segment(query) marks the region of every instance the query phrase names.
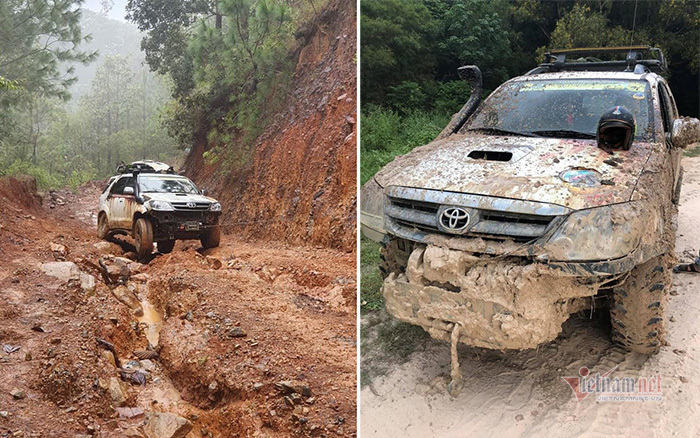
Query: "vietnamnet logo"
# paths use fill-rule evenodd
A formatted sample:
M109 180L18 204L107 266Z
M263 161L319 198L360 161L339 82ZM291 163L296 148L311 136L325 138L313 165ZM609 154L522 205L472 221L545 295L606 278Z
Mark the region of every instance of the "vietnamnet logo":
M660 374L650 377L609 377L619 366L615 367L603 374L597 373L593 376L587 367L580 368L578 377L561 377L572 389L576 400L579 402L594 393L597 401L628 401L632 402L639 401L662 401L663 397Z

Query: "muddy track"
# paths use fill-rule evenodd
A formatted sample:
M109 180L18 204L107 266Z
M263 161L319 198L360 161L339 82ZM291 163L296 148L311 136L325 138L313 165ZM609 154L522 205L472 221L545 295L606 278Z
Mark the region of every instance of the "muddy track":
M384 314L363 318L362 369L384 375L364 382L361 397L362 422L361 431L363 437L399 436L410 437L436 436L445 437L462 437L467 430L473 436L665 436L694 437L700 435L700 397L697 393L700 340L697 322L700 309L695 300L700 277L689 274L675 274L666 310L667 342L659 354L650 358L621 350L609 342L609 323L600 312L578 314L565 323L562 334L555 340L532 350L500 352L460 346L459 351L464 387L459 397L451 398L445 390L449 380L450 348L448 343L425 338L413 342L415 351L405 360L373 348L380 336L392 348L392 339L408 342L408 337L391 337L397 330L392 319ZM661 375L662 402L597 402L593 394L578 402L562 377L577 377L584 366L592 372L604 374L617 366L612 376L651 377ZM690 261L699 252L697 218L700 214L700 158L685 157L683 163L685 174L679 211L676 253L682 261Z
M111 244L96 239L94 206L101 190L100 183L83 187L77 195L61 192L39 205L30 187L5 180L0 187L0 252L3 262L0 266L0 436L74 437L82 434L104 437L354 436L356 432L355 361L355 255L329 250L247 242L225 235L219 248L203 252L198 242L179 242L170 255L155 254L147 265L130 261L131 242L120 237ZM99 261L112 271L117 283L106 285Z

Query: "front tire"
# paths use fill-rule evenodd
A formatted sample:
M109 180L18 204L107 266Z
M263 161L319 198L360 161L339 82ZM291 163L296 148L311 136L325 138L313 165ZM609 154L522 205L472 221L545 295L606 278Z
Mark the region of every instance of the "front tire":
M201 237L200 241L204 249L214 248L219 246L221 233L220 227L221 226L217 225L207 230Z
M151 222L145 218L138 218L134 226L134 237L136 244L137 253L140 259L147 257L153 252L153 228Z
M625 282L613 289L613 301L611 310L612 340L616 343L631 351L649 355L658 353L665 340L664 311L667 294L672 282L669 259L667 256L659 256L635 267L630 273Z
M392 272L397 274L405 272L413 247L413 246L409 241L393 238L387 242L381 242L380 259L379 269L383 279L386 279Z
M98 238L102 240L107 240L109 233L109 226L106 213L100 212L98 216L98 221L97 230Z

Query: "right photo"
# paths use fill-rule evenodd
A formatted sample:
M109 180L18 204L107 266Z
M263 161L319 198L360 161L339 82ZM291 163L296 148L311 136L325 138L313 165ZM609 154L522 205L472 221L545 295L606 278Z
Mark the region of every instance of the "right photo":
M699 391L700 310L694 302L700 270L700 234L695 226L700 210L700 6L694 1L360 0L360 403L361 437L660 436L696 437L700 435Z

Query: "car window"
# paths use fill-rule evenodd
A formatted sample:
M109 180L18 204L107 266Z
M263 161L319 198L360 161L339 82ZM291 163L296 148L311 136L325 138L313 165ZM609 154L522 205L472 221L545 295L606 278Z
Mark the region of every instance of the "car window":
M114 184L111 193L117 195L122 195L125 188L126 187L132 187L134 186L133 181L133 177L122 177Z
M198 192L197 188L189 179L181 177L175 177L167 175L141 175L138 180L139 184L139 189L141 193L178 193L197 194Z
M105 193L109 188L112 183L115 179L117 177L110 177L110 178L103 189L103 192L101 193Z
M489 129L518 132L573 131L595 136L600 116L607 110L618 105L626 107L634 114L637 125L636 137L647 139L651 137L650 120L650 111L651 105L649 84L645 81L634 80L592 79L575 79L559 80L550 79L544 80L519 81L507 84L487 98L461 132L473 129Z

